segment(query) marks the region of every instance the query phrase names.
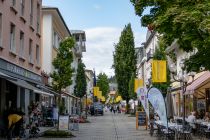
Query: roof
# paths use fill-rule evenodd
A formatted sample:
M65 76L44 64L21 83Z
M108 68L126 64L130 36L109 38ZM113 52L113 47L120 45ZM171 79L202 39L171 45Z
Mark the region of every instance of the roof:
M66 29L69 34L70 36L71 34L71 33L68 27L65 22L65 21L62 16L58 8L56 7L42 6L42 10L56 10L56 11L58 14L64 25Z
M85 31L81 30L72 30L70 31L72 35L74 35L81 34L82 36L82 40L85 41L86 41L86 36Z

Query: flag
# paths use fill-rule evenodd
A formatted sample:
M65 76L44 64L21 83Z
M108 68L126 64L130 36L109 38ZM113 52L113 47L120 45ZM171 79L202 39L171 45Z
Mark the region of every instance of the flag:
M93 87L93 90L94 96L98 96L99 87Z
M134 86L134 92L137 92L137 90L139 87L143 87L143 79L135 79Z
M98 92L97 96L100 100L102 96L102 91L98 91Z
M166 70L166 61L164 60L153 60L152 63L152 82L165 82L167 81Z
M97 83L96 80L96 76L95 71L94 69L94 73L93 82L93 86L95 87Z

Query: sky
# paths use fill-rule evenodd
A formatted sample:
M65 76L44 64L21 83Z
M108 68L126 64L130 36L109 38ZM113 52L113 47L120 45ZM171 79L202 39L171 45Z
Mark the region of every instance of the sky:
M141 43L145 42L146 36L146 28L141 27L140 21L140 17L136 16L133 5L131 4L129 0L43 0L43 6L48 6L57 7L61 13L67 25L70 30L84 30L86 34L86 52L83 53L83 57L82 59L86 66L86 69L94 70L95 68L96 74L103 72L110 76L114 76L114 70L110 68L113 64L113 60L114 44L118 43L121 32L127 23L131 23L131 24L135 39L135 47L140 47Z

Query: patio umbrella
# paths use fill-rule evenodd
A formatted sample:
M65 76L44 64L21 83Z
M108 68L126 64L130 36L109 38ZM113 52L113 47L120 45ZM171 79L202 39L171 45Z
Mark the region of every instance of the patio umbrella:
M170 93L167 93L166 98L166 105L167 115L168 119L169 117L173 117L174 115L174 110L172 97Z

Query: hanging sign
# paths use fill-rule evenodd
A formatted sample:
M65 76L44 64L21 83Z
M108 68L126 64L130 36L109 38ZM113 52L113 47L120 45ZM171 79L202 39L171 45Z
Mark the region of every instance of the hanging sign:
M137 89L137 97L140 102L141 100L141 103L146 113L147 117L149 117L149 108L148 103L147 92L147 88L145 87L141 87Z

